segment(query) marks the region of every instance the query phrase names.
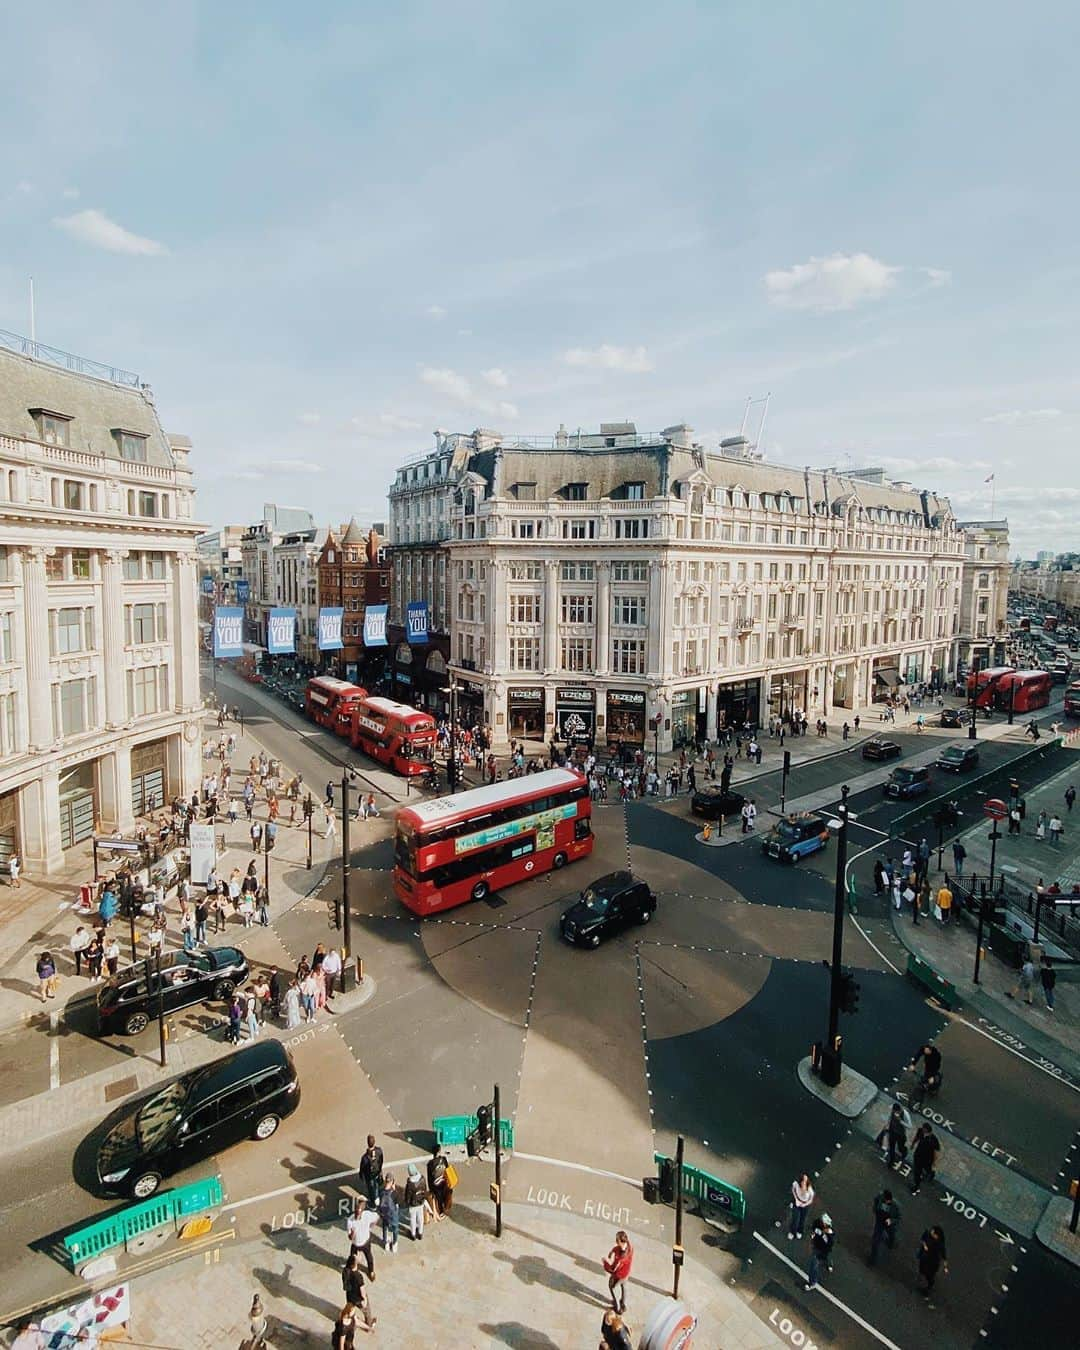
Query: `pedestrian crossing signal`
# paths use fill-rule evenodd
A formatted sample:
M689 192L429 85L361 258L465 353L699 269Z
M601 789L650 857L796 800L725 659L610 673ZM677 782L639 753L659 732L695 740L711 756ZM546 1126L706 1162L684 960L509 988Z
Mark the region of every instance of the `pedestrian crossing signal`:
M841 975L839 997L839 1006L842 1013L853 1014L858 1011L860 990L860 986L858 982L850 972L846 972Z

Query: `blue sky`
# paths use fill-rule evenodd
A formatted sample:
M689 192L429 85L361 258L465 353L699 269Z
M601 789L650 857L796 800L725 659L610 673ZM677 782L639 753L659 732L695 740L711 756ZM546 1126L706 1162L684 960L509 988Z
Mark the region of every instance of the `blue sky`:
M709 444L738 429L746 397L771 393L765 452L796 464L878 465L951 496L961 517L986 516L994 472L997 514L1009 514L1016 552L1077 547L1080 312L1077 155L1079 12L1068 4L562 4L105 4L6 8L0 24L6 62L0 152L0 328L28 330L27 276L36 277L38 340L137 371L154 387L165 427L192 435L205 520L251 520L265 499L310 507L320 519L385 516L385 490L402 455L428 449L434 427L539 434L627 418L648 431L687 420Z

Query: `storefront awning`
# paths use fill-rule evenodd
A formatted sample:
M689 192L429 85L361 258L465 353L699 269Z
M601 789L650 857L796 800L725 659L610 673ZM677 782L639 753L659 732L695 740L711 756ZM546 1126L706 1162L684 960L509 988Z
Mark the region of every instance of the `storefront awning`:
M891 687L899 685L899 670L896 668L881 668L874 671L874 679Z

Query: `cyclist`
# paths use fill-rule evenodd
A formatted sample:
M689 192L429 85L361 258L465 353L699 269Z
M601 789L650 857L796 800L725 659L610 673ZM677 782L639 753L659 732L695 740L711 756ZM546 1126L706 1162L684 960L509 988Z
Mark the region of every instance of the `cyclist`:
M928 1092L934 1093L940 1088L942 1080L942 1056L937 1047L929 1043L924 1043L914 1057L908 1066L910 1070L915 1070L922 1059L923 1063L923 1073L920 1081L921 1089L920 1097Z

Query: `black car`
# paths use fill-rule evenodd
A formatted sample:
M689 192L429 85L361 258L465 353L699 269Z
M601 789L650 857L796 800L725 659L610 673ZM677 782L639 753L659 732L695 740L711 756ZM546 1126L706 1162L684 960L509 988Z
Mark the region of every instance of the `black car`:
M744 795L729 789L724 791L720 783L709 783L704 785L691 796L691 809L694 814L710 820L714 820L728 816L739 815L746 800Z
M902 753L902 747L896 742L875 737L864 744L861 752L863 760L882 761L899 757Z
M563 913L560 919L560 934L571 944L595 947L606 937L629 925L649 922L657 907L656 897L646 883L637 879L628 871L617 871L596 880L581 892L580 898Z
M930 772L926 766L917 767L899 767L893 770L884 786L884 793L886 797L905 799L929 793L930 788Z
M979 755L978 748L971 744L954 744L946 748L937 759L936 763L937 767L958 773L975 767L979 761Z
M166 1177L245 1139L267 1140L275 1133L282 1119L292 1114L300 1103L300 1084L291 1056L281 1042L267 1038L213 1063L186 1073L140 1103L134 1103L101 1141L95 1163L101 1188L112 1194L127 1194L139 1200L152 1196Z
M956 729L965 726L968 721L968 714L967 709L943 708L940 715L939 725L944 728Z
M235 988L247 980L250 971L243 951L234 947L216 947L193 952L172 951L161 958L162 1005L166 1015L208 1000L223 1001L230 998ZM155 965L144 962L120 971L99 987L97 994L98 1029L100 1034L119 1032L132 1036L144 1030L150 1021L158 1016L158 981Z

